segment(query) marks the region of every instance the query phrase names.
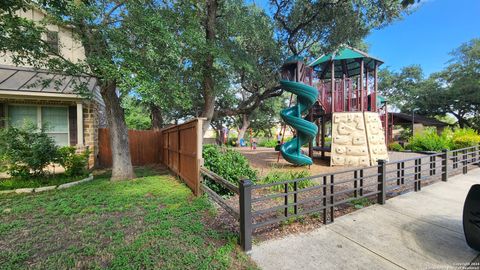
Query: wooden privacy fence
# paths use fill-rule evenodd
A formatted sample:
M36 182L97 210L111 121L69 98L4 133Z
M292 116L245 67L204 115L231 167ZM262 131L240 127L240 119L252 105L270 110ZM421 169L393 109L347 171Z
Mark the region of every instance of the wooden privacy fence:
M204 118L197 118L181 124L168 127L158 131L149 130L145 131L129 130L129 139L132 163L135 166L163 163L165 165L185 182L196 196L200 194L200 167L203 163L202 154L202 142L203 137L202 128ZM99 129L99 155L98 162L101 167L112 167L112 154L110 146L110 134L108 129Z
M162 162L161 158L162 146L161 133L160 131L146 130L129 130L129 142L132 164L135 166L154 164L158 164ZM98 164L102 167L112 167L112 154L110 142L110 132L108 128L100 128L98 136L99 143Z
M202 154L202 145L203 135L202 130L203 118L197 118L182 124L172 126L161 130L162 138L162 158L163 162L169 169L175 173L191 188L195 195L200 194L200 167L203 163Z

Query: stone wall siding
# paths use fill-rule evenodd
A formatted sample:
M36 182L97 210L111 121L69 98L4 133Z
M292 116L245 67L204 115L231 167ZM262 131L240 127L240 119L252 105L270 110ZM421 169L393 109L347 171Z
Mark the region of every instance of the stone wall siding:
M96 158L98 154L98 128L99 124L98 109L98 105L94 102L87 102L89 103L84 103L83 107L84 133L84 139L85 147L88 147L90 151L89 163L89 167L92 167L96 165Z
M89 168L95 167L96 163L96 159L98 152L98 127L99 119L97 109L98 111L98 106L96 102L92 101L83 101L83 117L84 139L84 146L80 147L76 145L78 152L83 152L87 147L90 151L89 164ZM46 100L26 99L22 99L4 98L0 97L0 103L9 104L41 105L47 106L50 105L72 106L76 106L77 102L73 101Z

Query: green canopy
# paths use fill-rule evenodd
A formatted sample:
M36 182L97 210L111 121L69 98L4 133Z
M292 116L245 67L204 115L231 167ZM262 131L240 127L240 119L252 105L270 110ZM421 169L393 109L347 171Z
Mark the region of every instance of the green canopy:
M375 70L375 64L380 65L384 62L371 56L366 53L356 49L347 47L343 47L330 54L323 55L312 62L309 66L319 71L319 79L331 78L331 61L334 61L335 70L335 78L342 78L344 74L348 77L352 77L360 74L360 64L362 59L363 59L366 70L371 71Z

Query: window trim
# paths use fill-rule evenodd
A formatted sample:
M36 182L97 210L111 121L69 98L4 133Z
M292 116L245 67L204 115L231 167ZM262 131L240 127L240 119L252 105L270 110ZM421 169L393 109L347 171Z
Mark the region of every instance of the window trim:
M9 126L9 112L8 108L11 106L23 106L36 107L37 109L37 129L40 130L42 126L42 107L59 107L66 108L67 113L66 118L67 116L67 145L65 146L72 146L70 143L70 125L69 116L70 118L69 106L67 105L41 105L37 104L19 103L4 103L5 105L5 117L7 120L4 127L8 128ZM49 132L47 131L44 133L49 134L49 133L56 134L66 134L62 132L61 133L57 132Z

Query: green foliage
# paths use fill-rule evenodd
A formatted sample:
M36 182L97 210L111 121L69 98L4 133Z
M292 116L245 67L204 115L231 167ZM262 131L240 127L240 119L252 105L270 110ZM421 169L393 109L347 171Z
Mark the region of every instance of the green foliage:
M406 148L415 151L440 151L443 149L449 149L451 150L474 146L480 144L480 136L477 131L470 128L458 128L452 131L450 128L446 128L439 137L434 129L426 129L423 133L417 134L410 140Z
M289 171L271 170L261 181L262 184L273 183L295 179L309 177L310 173L306 170L298 171ZM300 189L312 186L315 184L309 179L297 182L297 188ZM284 185L276 185L271 187L272 190L279 192L284 191ZM294 183L289 183L289 190L293 190L294 186Z
M122 99L122 108L124 108L125 116L125 120L127 125L129 129L142 130L146 130L151 129L152 125L149 111L144 104L137 100L131 96L127 96Z
M58 154L57 152L58 148L55 144L54 140L50 137L42 130L38 131L31 127L18 128L14 127L8 127L10 128L0 129L0 164L3 170L7 171L13 177L25 178L43 176L45 168L56 160Z
M249 179L253 181L257 180L257 172L251 168L247 159L240 153L232 149L223 149L215 145L204 145L203 150L204 166L208 169L222 177L233 184L238 185L241 179ZM231 193L228 190L217 184L212 181L208 181L207 184L211 189L221 195L227 195Z
M360 209L374 204L375 203L371 200L367 198L359 198L361 199L357 199L350 201L350 205L351 203L355 208Z
M91 182L63 190L34 194L1 195L0 204L0 236L2 244L8 247L0 252L1 269L100 269L104 268L117 269L252 269L254 265L236 246L236 235L210 224L215 224L211 205L205 196L195 197L186 186L167 174L150 170L136 171L136 175L144 175L132 181L110 182L108 173L97 177Z
M276 147L278 143L276 139L270 139L266 138L264 139L259 141L259 142L258 146L263 147L274 148Z
M233 146L235 147L239 145L239 142L237 137L229 137L227 141L227 145L229 146Z
M86 175L70 176L63 173L61 174L51 174L45 175L41 177L31 178L25 178L13 177L2 179L0 179L0 190L12 190L22 188L33 188L49 186L55 186L83 179Z
M435 129L429 128L422 132L423 133L416 134L411 138L406 148L413 151L440 151L444 149L451 149L451 141L449 137L443 134L447 133L443 133L440 137L437 133Z
M388 145L388 149L391 151L404 151L404 148L397 142L393 142Z
M479 145L480 143L480 136L476 130L469 128L465 128L461 129L459 128L454 130L451 138L452 140L452 149L458 149Z
M74 176L85 175L87 172L87 168L88 160L90 153L88 149L83 152L84 153L76 154L76 148L71 146L65 146L58 149L58 154L57 161L65 170L65 174L68 176Z
M318 55L330 48L343 44L353 45L357 44L368 34L371 29L385 25L401 17L404 10L408 5L408 2L391 0L382 2L382 5L377 5L373 2L363 1L352 3L333 2L323 1L306 0L302 1L284 1L276 5L272 4L274 17L278 28L277 35L281 42L285 44L288 48L290 53L296 55L301 55L308 51L316 51ZM358 14L362 12L362 16L351 16L351 14Z
M402 128L402 130L401 130L399 135L399 139L403 141L409 141L410 138L412 134L412 131L410 127L405 127L407 128Z

